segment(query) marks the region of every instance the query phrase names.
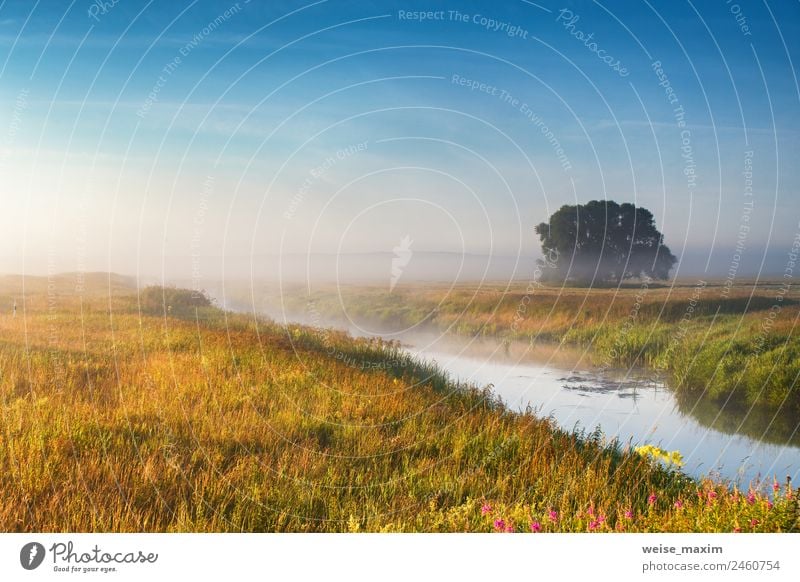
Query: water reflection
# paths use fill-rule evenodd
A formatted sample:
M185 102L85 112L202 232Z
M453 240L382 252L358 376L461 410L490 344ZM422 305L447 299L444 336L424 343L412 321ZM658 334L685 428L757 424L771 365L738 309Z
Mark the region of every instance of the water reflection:
M751 408L733 403L728 403L723 406L718 402L700 396L676 394L675 398L678 409L683 415L689 415L702 425L728 435L744 435L755 440L780 445L788 445L800 448L800 426L795 415L790 413L769 411L762 408Z
M558 380L562 382L563 389L587 395L608 394L612 393L621 398L631 398L634 402L643 390L663 388L663 382L648 377L634 378L615 378L605 375L590 374L569 375Z

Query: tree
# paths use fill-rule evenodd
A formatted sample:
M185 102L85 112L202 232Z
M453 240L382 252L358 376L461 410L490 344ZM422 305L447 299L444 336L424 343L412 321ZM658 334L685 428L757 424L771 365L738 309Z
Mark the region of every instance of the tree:
M539 260L545 279L585 284L594 281L618 283L626 279L647 277L655 279L666 279L677 259L663 242L664 237L656 227L653 215L649 210L629 203L619 204L613 201L595 200L583 205L564 205L550 217L549 222L536 225L535 230L540 238L544 260Z

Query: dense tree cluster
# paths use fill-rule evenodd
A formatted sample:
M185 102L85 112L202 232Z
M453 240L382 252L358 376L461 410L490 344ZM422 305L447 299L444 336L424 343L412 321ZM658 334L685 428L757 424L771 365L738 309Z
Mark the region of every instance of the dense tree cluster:
M613 201L595 200L585 204L564 205L550 217L549 222L537 225L535 229L541 241L544 258L541 262L547 280L588 284L592 282L619 283L627 279L649 277L655 279L666 279L677 259L663 241L664 237L656 227L653 214L645 208L628 203L619 204Z

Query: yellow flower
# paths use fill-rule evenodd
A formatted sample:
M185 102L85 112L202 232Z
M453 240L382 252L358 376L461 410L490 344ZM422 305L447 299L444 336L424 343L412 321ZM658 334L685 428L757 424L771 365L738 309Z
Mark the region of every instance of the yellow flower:
M635 451L643 457L649 457L655 460L659 460L668 465L673 465L676 467L680 467L684 465L682 454L677 450L669 452L653 445L644 445L642 446L636 447Z

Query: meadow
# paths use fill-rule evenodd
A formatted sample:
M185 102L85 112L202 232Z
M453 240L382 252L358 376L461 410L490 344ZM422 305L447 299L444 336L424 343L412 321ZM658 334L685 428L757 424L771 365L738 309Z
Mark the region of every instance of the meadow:
M335 331L276 324L268 320L223 311L187 291L150 289L140 292L124 279L99 276L25 281L0 277L0 304L20 303L16 318L5 307L0 320L0 531L208 532L526 532L799 531L798 489L770 478L743 491L717 480L694 481L657 456L634 451L625 443L607 442L601 433L571 433L557 428L550 419L509 412L484 388L455 384L432 365L417 362L393 343L353 338Z
M603 368L641 366L662 373L679 394L727 405L749 407L767 414L778 412L800 420L800 389L796 386L800 371L800 336L795 329L800 313L797 290L779 283L743 283L732 287L704 280L669 286L651 283L633 284L620 288L564 288L533 284L398 285L393 291L377 286L318 287L312 292L285 290L281 301L290 313L316 312L327 321L352 321L375 330L432 329L450 334L473 337L483 336L538 345L571 346L583 349L594 365ZM275 295L264 294L265 301L275 303Z

